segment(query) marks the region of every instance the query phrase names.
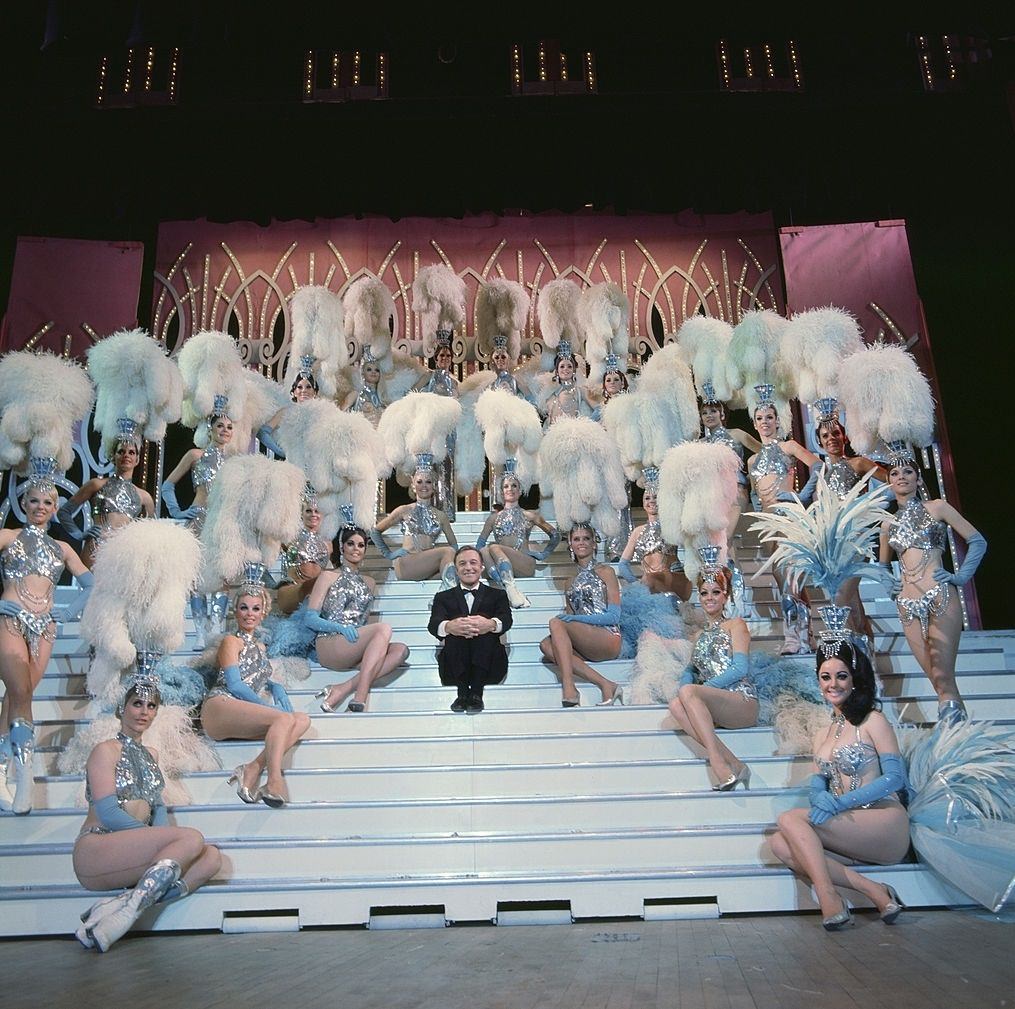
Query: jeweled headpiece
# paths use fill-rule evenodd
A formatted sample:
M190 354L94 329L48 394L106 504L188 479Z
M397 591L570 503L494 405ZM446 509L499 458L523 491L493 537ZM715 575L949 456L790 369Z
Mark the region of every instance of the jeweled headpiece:
M433 472L433 467L434 457L432 453L426 452L416 453L416 473L423 472Z
M838 420L839 412L839 405L837 399L830 397L823 397L816 400L813 405L818 415L818 423L825 423Z
M140 428L139 424L130 418L121 417L116 419L117 435L116 439L117 443L129 443L134 445L140 447L142 440Z
M498 334L493 337L492 348L495 351L499 350L508 351L508 336L503 334Z
M453 329L436 329L435 338L435 350L445 347L450 349L453 335Z
M775 402L774 394L775 390L774 385L770 383L764 383L753 386L757 396L756 407L775 407Z
M911 445L904 441L892 441L886 443L885 448L886 449L885 456L889 466L897 466L906 463L916 463L916 457Z
M655 466L647 466L643 468L643 480L645 490L656 490L658 486L659 476L659 468Z
M56 490L55 480L57 471L57 460L53 457L39 457L31 456L29 460L27 484L30 488L44 488Z
M720 405L720 401L715 394L714 386L712 382L707 381L702 383L701 395L702 403L710 405Z
M319 505L317 491L308 480L304 485L303 491L301 496L302 502L305 507L312 507L316 509Z
M343 525L344 528L356 528L356 523L354 519L354 509L352 503L345 503L338 506L344 520Z
M373 353L369 345L362 348L360 364L361 368L365 365L370 364L377 363L378 359Z
M243 580L240 587L241 594L247 591L258 594L264 591L267 568L262 562L249 561L243 563Z
M574 360L574 356L572 346L570 341L562 338L559 342L557 347L556 356L558 360L567 359Z
M313 366L315 362L312 355L305 354L299 356L299 366L297 374L298 378L313 379Z
M819 613L826 627L820 633L821 642L819 646L819 652L823 659L833 658L841 646L846 643L855 654L852 631L847 627L847 622L851 612L849 607L843 607L830 603L818 608Z
M228 417L228 396L221 394L215 394L213 402L213 409L211 415L212 417L221 416Z
M605 358L604 368L605 368L604 374L614 373L619 375L623 373L618 356L613 353L608 353Z
M160 702L160 679L155 669L163 656L163 652L155 649L138 648L136 653L134 674L126 686L124 697L133 689L138 697L145 703L152 701Z
M701 562L699 579L703 582L714 581L722 567L719 561L722 548L716 544L706 544L697 548Z

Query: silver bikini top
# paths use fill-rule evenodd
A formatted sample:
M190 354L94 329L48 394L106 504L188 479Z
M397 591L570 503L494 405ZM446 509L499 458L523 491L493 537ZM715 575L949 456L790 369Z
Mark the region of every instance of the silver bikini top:
M343 566L338 576L328 589L321 607L321 615L323 619L359 627L365 624L375 597L364 580L357 572Z
M208 485L214 480L224 460L224 454L218 446L209 445L194 464L191 471L192 481L195 488Z
M103 519L114 514L123 515L132 519L138 518L144 510L139 492L131 481L114 474L110 476L92 497L91 506L93 519Z
M732 661L734 652L731 634L719 623L705 625L695 644L692 654L692 663L698 674L699 682L704 683L727 671Z
M851 489L855 486L859 479L856 473L845 459L841 459L837 462L833 463L824 462L824 475L829 488L841 499L845 498Z
M243 632L236 632L242 643L242 647L238 659L241 681L257 695L263 694L271 676L272 669L266 653L258 644L255 635ZM224 670L220 670L213 690L227 692Z
M815 761L821 775L829 780L838 794L844 794L846 789L843 783L843 776L850 778L848 790L852 791L860 786L865 772L871 767L876 765L880 767L878 752L873 745L861 739L860 726L855 726L855 738L853 742L835 746L827 759L815 755ZM833 716L833 722L837 724L835 737L837 741L845 722L844 716Z
M364 384L351 407L351 412L379 412L384 410L384 405L377 391L377 387Z
M498 544L511 547L518 550L524 550L534 524L526 518L525 510L517 506L503 508L497 515L493 528L493 538Z
M945 523L932 517L922 502L914 498L899 510L889 526L889 545L899 554L910 548L944 551L947 542L946 527Z
M121 752L114 769L116 800L121 809L128 801L143 800L151 807L160 805L165 782L161 770L149 751L144 746L122 732L118 732L115 738L121 745ZM89 786L86 782L86 797L88 801L93 801Z
M738 443L732 436L727 428L720 426L715 429L704 429L703 439L706 443L719 444L724 444L738 455L742 460L743 454L743 446Z
M562 383L549 399L547 405L549 413L549 404L556 401L559 412L557 416L577 417L580 413L580 395L576 381L572 380Z
M588 567L580 568L566 592L566 599L570 609L574 614L585 615L603 613L608 608L607 585L591 563Z
M790 459L783 451L778 442L772 442L762 446L756 455L753 464L750 469L750 475L756 479L765 476L774 475L782 478L790 471L791 465Z
M442 528L438 512L433 506L423 502L417 502L401 522L403 534L412 537L414 549L423 549L416 542L416 537L427 537L435 539L440 535Z
M448 397L457 398L459 393L456 379L446 370L436 369L431 374L422 391Z
M315 564L326 568L330 562L330 545L329 541L315 532L302 528L289 548L289 565L294 566L305 564Z
M656 520L646 523L635 546L633 560L637 563L641 563L645 556L655 553L671 554L675 553L674 548L665 543L662 537L660 523Z
M46 534L40 526L26 525L0 554L0 574L5 582L21 580L27 576L34 575L46 578L55 585L59 580L65 568L62 550L57 542Z

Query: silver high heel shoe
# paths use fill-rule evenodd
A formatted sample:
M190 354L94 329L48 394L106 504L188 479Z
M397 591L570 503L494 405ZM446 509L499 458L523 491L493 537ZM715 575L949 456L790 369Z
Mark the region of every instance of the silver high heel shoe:
M822 919L822 925L825 930L830 932L840 930L853 924L853 918L848 906L844 900L842 903L842 910L836 914Z
M894 923L906 906L901 900L893 887L887 884L883 884L888 892L889 898L889 902L880 913L880 918L884 924L889 925Z
M283 808L286 804L286 799L282 796L278 794L270 792L266 787L259 790L260 800L273 809Z
M335 714L338 710L337 706L330 706L325 699L329 696L334 685L329 684L315 694L315 699L320 700L320 708L324 713Z
M735 790L738 784L743 784L746 791L750 786L751 770L748 764L742 764L741 769L724 781L713 787L713 791L723 792Z
M227 780L227 784L231 785L235 784L238 797L246 804L257 804L261 797L261 789L255 787L253 790L246 786L243 782L243 777L247 764L242 764L237 766Z
M604 700L597 702L596 706L612 706L616 705L623 706L625 702L624 699L624 691L622 686L618 684L615 689L613 694L608 700Z

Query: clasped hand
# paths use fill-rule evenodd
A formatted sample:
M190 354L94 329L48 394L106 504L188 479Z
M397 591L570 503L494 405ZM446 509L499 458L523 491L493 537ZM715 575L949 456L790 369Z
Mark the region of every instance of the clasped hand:
M842 809L836 797L831 792L819 792L812 797L809 818L810 822L815 825L821 825L840 813Z
M466 638L474 638L494 630L495 625L492 619L481 615L469 615L455 618L447 622L446 630L448 634Z

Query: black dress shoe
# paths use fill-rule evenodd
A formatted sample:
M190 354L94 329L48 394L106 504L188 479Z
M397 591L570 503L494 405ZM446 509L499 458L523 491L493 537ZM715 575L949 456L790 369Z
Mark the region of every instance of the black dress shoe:
M468 700L466 709L468 714L476 714L482 712L485 706L482 697L478 695L471 695Z
M469 699L467 696L459 695L451 705L450 710L457 713L463 713L468 709Z

